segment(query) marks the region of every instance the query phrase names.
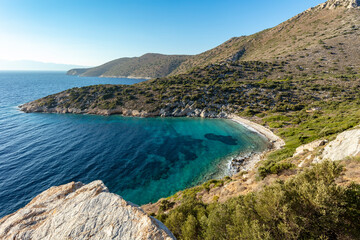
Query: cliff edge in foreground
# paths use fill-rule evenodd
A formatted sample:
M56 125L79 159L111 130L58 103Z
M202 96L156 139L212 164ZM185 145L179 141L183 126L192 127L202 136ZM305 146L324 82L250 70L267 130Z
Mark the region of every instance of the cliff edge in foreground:
M64 185L53 187L41 193L23 208L12 214L0 219L0 239L96 239L161 239L168 240L175 239L172 233L159 221L149 216L139 207L131 203L126 201L116 194L109 193L107 187L100 181L95 181L86 185L79 182L72 182Z

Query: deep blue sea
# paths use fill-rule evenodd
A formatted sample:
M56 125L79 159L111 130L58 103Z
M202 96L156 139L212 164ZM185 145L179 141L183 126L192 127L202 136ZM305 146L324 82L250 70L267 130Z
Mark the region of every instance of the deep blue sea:
M127 200L140 205L156 201L162 197L166 197L178 191L215 177L227 175L227 164L233 156L243 152L260 151L266 146L266 139L229 120L212 119L166 118L132 118L128 117L63 114L25 113L19 111L16 106L70 88L98 84L133 84L144 80L135 79L91 78L68 76L63 72L2 72L0 76L0 217L15 211L25 205L34 197L51 186L64 184L73 181L89 182L100 179L104 182L111 192L117 193Z

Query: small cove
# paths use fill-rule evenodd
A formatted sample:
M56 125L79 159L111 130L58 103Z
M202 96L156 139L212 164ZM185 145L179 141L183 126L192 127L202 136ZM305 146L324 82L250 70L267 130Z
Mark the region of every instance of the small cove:
M108 186L109 190L139 205L155 201L188 187L193 186L213 177L220 177L226 175L226 164L230 158L243 152L262 151L266 146L266 140L257 134L230 120L190 118L135 118L116 116L97 116L91 115L24 113L18 111L17 106L23 103L70 88L98 84L131 84L142 81L138 79L90 78L81 78L73 76L67 76L62 72L0 72L0 164L0 217L13 212L26 204L36 195L54 185L64 184L71 181L81 181L85 183L100 179Z

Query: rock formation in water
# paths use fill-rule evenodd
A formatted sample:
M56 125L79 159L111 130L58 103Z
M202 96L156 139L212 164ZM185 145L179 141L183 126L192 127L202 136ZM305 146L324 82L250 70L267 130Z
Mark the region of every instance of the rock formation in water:
M95 181L86 185L79 182L72 182L64 185L53 187L41 193L23 208L14 213L4 217L0 221L0 239L19 239L23 240L28 239L102 239L162 239L166 240L175 239L172 233L159 221L149 216L139 207L131 203L126 201L116 194L109 193L107 187L100 181Z

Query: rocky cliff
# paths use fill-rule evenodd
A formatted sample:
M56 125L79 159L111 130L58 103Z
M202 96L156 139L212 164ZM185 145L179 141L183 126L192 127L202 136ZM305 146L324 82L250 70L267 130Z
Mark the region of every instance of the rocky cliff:
M349 9L354 8L356 8L360 6L360 0L328 0L328 1L320 5L320 7L330 9L334 9L338 7L344 7Z
M61 186L53 187L43 192L33 199L28 205L14 213L4 217L0 221L0 239L52 239L132 239L162 239L166 240L175 239L172 233L159 221L149 216L139 207L131 203L126 201L116 194L109 193L107 187L100 181L95 181L86 185L79 182L72 182Z

